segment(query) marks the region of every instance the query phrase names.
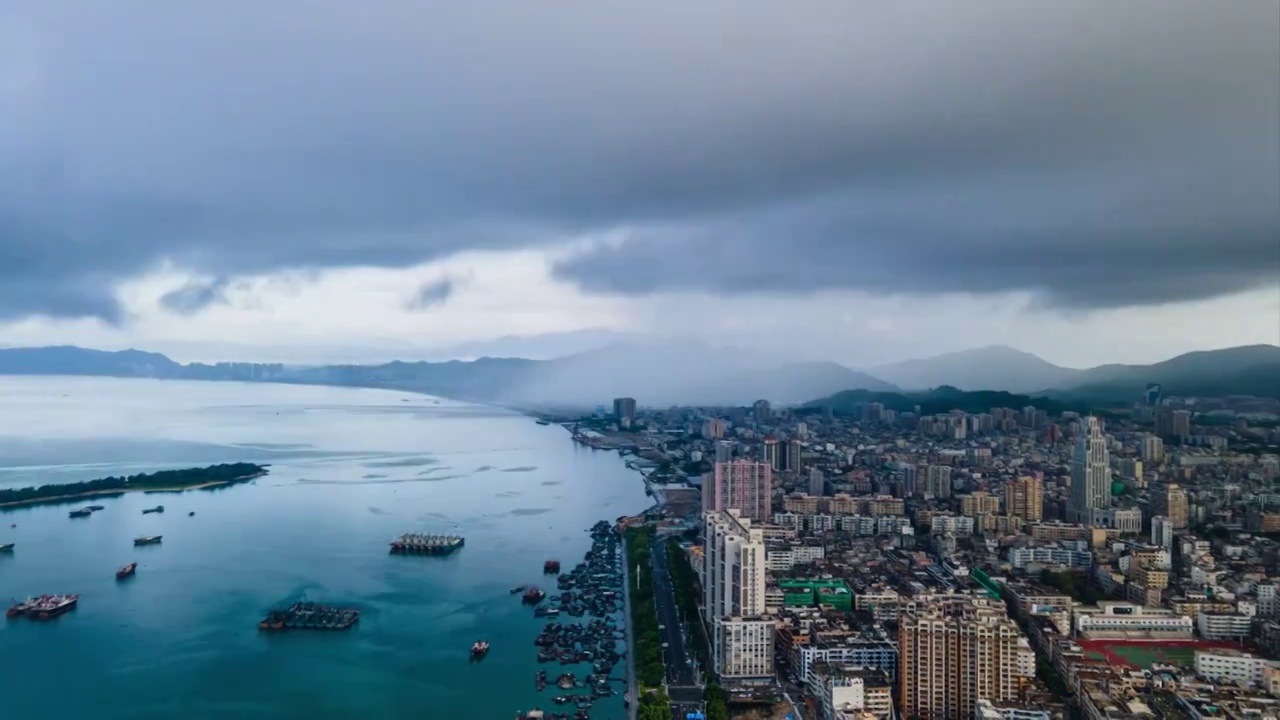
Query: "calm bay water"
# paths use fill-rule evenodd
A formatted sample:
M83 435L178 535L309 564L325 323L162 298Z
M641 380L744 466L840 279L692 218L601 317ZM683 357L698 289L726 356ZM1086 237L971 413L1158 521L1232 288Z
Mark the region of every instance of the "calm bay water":
M455 718L504 719L534 705L549 709L554 691L534 692L535 637L543 623L508 593L515 584L540 583L542 561L558 557L570 568L591 545L585 529L598 520L637 512L648 505L641 481L613 454L578 448L563 429L500 410L390 391L242 384L75 378L0 378L0 487L16 487L240 460L272 464L269 476L230 489L93 500L107 508L87 519L69 519L64 505L0 512L0 543L17 543L13 556L0 556L0 600L48 592L81 594L79 609L50 623L0 621L0 715L111 718ZM268 608L300 598L362 607L361 623L350 633L259 634L255 623ZM387 554L387 541L408 530L465 534L467 546L448 558L395 557ZM624 718L620 696L594 705L592 718ZM477 639L489 639L494 648L482 663L468 663L468 648ZM131 560L140 563L136 578L117 584L113 570ZM134 548L132 537L163 533L162 546ZM163 503L166 513L142 515L141 509Z

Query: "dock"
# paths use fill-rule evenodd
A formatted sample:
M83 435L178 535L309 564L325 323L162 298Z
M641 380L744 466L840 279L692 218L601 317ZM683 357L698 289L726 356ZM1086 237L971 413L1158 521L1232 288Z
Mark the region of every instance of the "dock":
M395 554L438 555L447 555L461 548L466 540L461 536L438 534L407 533L390 542L390 553Z

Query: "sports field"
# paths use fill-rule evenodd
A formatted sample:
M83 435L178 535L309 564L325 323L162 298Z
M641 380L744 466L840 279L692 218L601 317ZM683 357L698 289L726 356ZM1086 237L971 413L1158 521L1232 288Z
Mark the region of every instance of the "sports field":
M1194 666L1194 655L1197 650L1220 648L1236 648L1234 644L1188 640L1175 641L1163 640L1129 640L1096 639L1077 641L1085 651L1086 656L1113 664L1122 665L1143 670L1154 664L1164 664L1182 667Z

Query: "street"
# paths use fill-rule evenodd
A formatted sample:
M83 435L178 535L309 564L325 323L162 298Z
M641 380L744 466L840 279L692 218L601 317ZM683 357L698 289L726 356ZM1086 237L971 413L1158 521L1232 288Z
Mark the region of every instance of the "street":
M652 540L651 551L655 589L655 601L662 639L668 689L672 702L672 720L684 720L688 713L701 711L702 691L699 671L694 666L690 656L684 628L677 605L668 566L665 538L656 537Z

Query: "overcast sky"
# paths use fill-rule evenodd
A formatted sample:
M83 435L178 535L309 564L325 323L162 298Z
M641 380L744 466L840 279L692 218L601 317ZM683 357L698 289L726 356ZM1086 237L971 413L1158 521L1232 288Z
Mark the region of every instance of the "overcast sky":
M624 334L699 337L859 365L997 343L1010 344L1066 365L1154 361L1191 349L1280 341L1280 7L1272 0L850 3L713 0L691 3L230 0L203 3L79 0L0 1L0 345L66 343L159 350L180 359L371 360L465 354L505 336L541 335L540 355Z

